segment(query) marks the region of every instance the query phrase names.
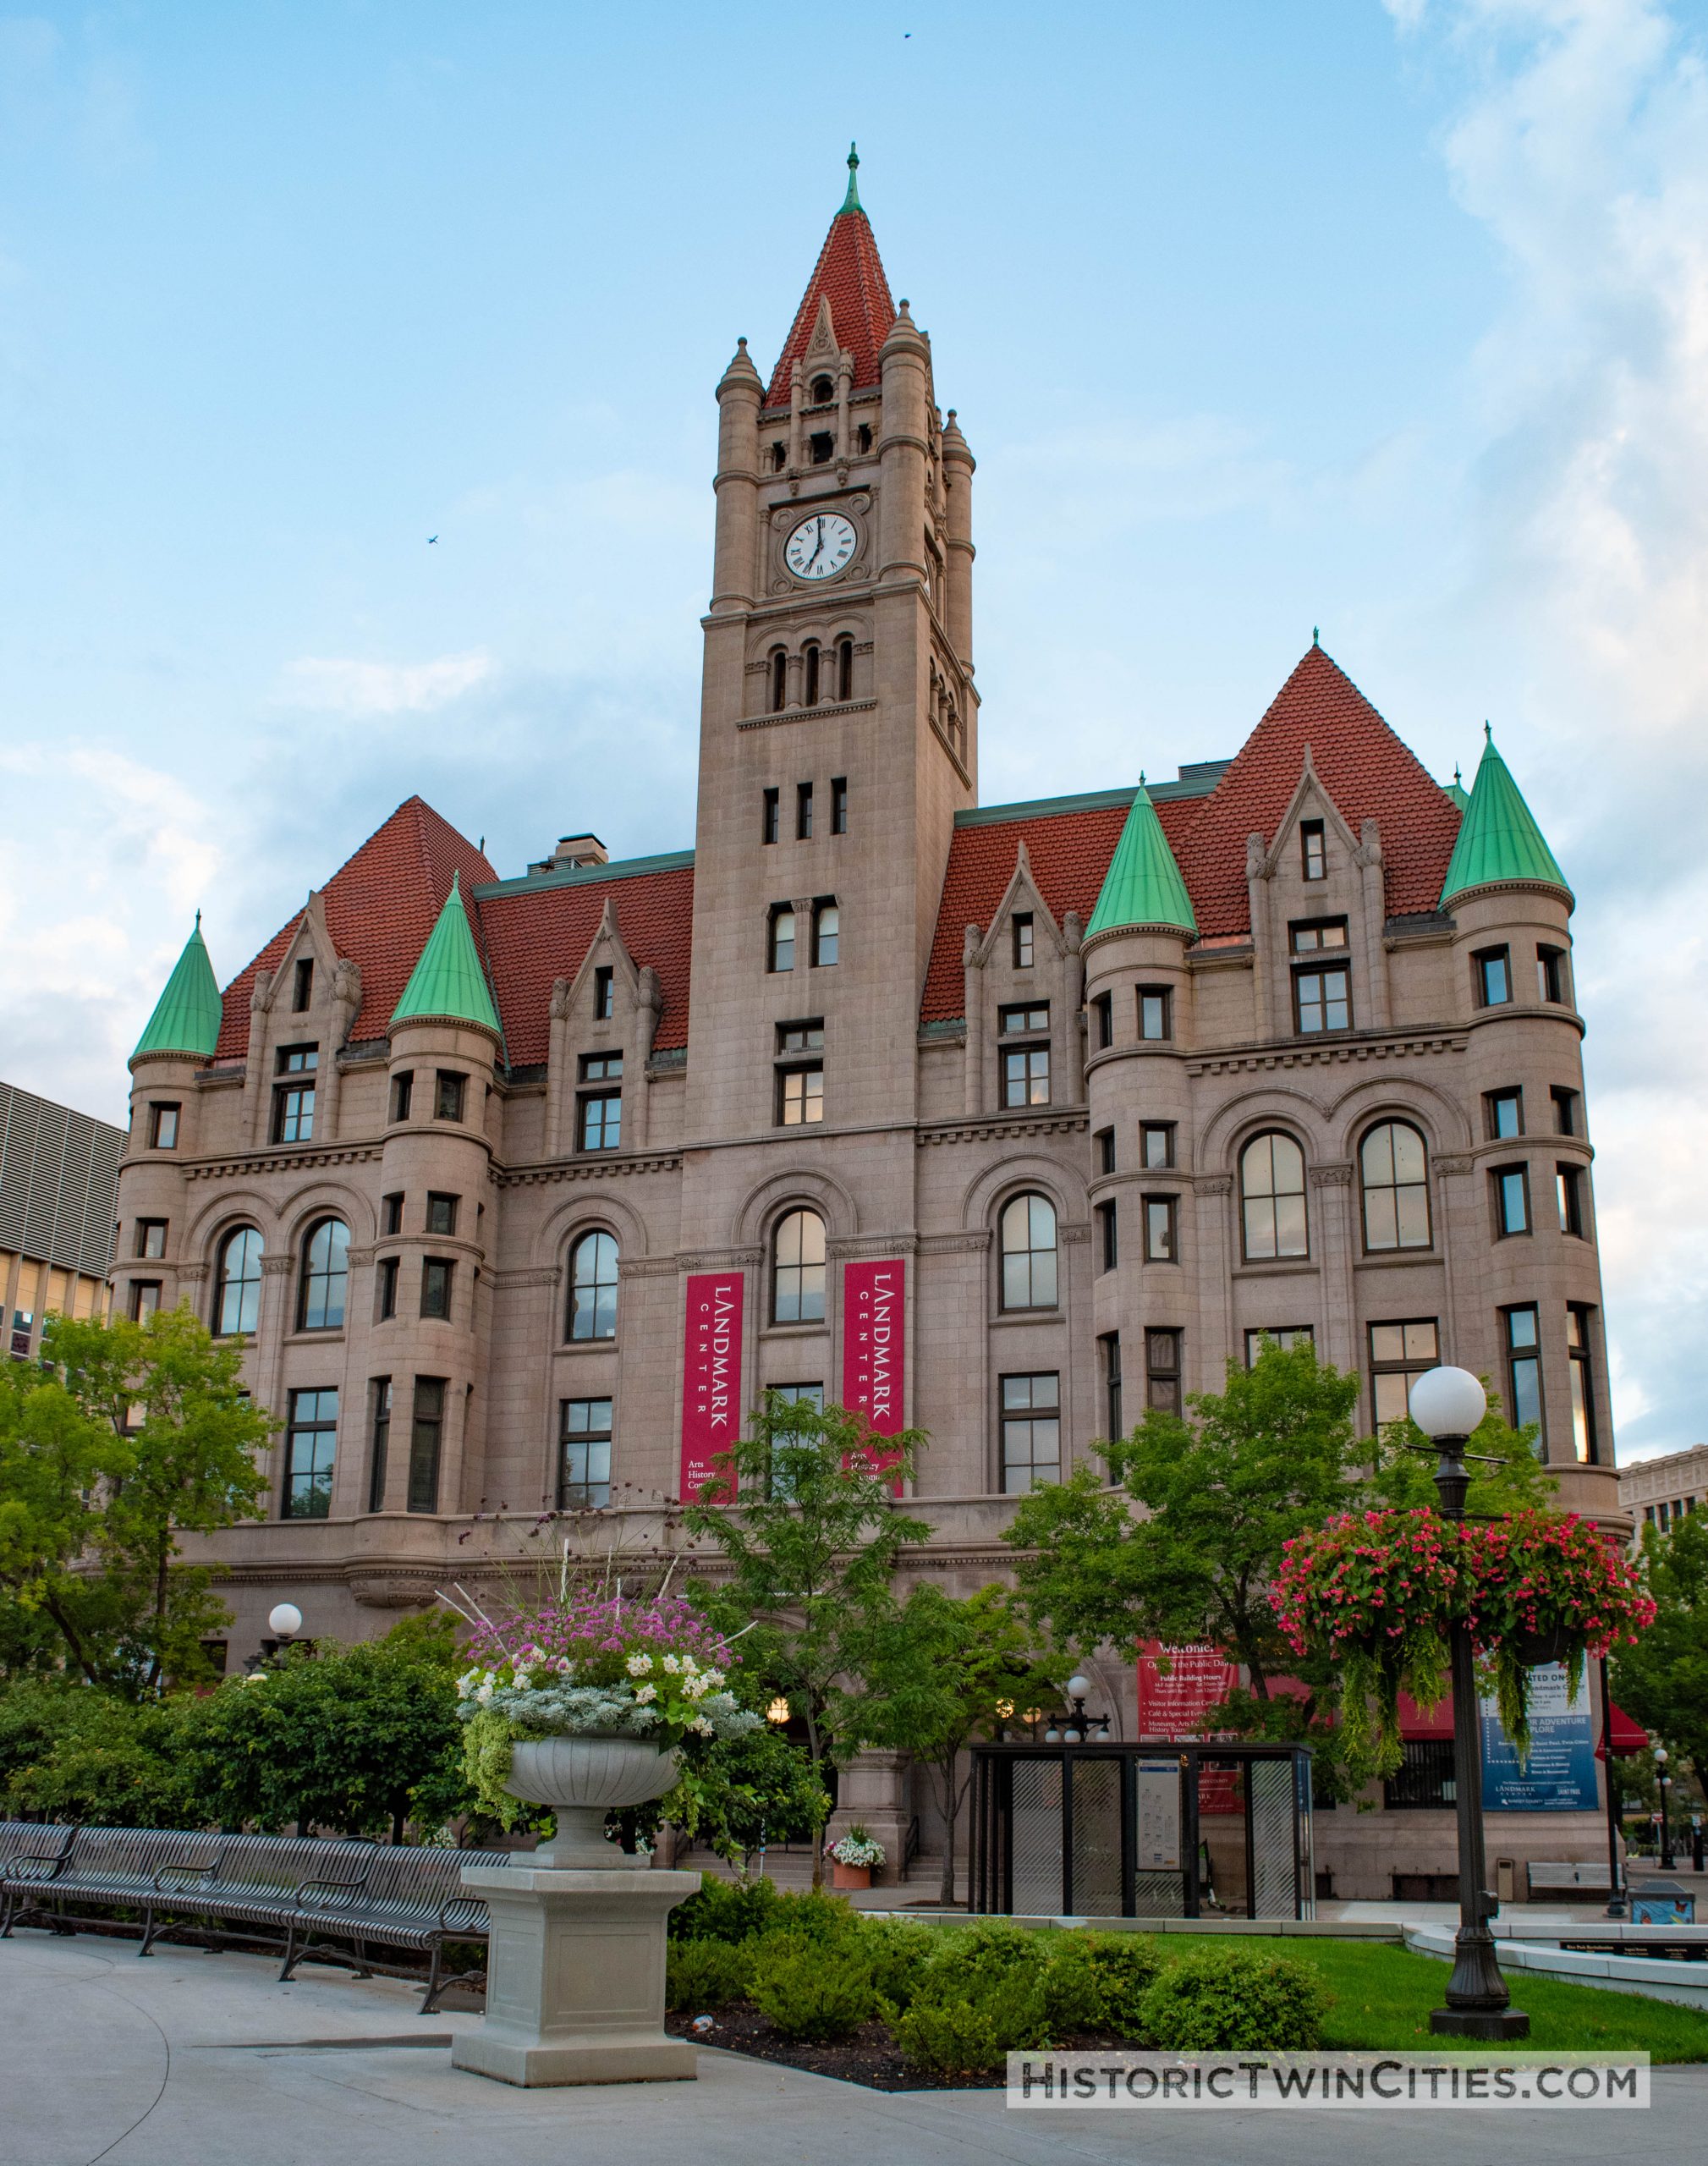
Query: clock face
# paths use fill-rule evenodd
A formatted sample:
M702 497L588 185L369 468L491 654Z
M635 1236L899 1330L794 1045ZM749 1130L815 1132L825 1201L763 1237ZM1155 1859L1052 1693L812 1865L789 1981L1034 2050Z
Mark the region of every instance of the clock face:
M828 512L806 517L790 532L783 552L788 569L799 579L813 580L828 578L843 569L853 558L858 538L855 528L845 516Z

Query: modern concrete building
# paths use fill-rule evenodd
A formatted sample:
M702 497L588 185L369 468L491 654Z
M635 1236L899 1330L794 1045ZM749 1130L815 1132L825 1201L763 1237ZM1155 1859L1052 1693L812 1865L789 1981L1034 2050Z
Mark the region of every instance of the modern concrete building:
M348 1635L564 1539L643 1549L766 1388L843 1399L930 1432L914 1493L936 1535L925 1568L970 1587L1002 1572L1013 1495L1069 1470L1140 1411L1216 1384L1263 1333L1300 1335L1365 1379L1367 1423L1402 1411L1409 1377L1444 1359L1487 1374L1580 1509L1617 1516L1567 882L1491 742L1469 793L1437 783L1315 640L1237 750L1146 785L1167 750L1135 713L1130 772L1091 795L981 805L974 640L973 453L935 385L931 343L889 284L852 180L768 382L741 343L717 386L717 531L705 639L695 847L615 864L584 832L510 878L418 797L402 805L220 993L198 931L136 1052L118 1273L250 1337L253 1388L282 1418L268 1520L222 1537L242 1652L287 1592L318 1630ZM1131 1723L1131 1665L1111 1661L1101 1686Z
M124 1130L0 1081L0 1302L3 1302L7 1350L14 1359L32 1359L39 1354L44 1319L51 1312L85 1317L107 1313L108 1268L113 1252L119 1163L126 1142Z
M1708 1443L1700 1443L1683 1450L1632 1463L1618 1470L1618 1492L1621 1508L1633 1522L1633 1541L1639 1539L1645 1526L1655 1526L1663 1532L1691 1511L1708 1508Z

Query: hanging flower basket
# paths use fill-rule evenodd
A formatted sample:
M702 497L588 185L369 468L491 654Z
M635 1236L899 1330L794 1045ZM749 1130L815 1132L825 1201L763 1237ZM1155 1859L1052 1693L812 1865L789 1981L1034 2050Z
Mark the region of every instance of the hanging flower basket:
M1501 1722L1522 1760L1529 1755L1529 1685L1534 1668L1563 1662L1572 1696L1580 1688L1588 1659L1602 1656L1621 1640L1631 1643L1655 1616L1655 1603L1642 1590L1635 1567L1590 1520L1531 1509L1469 1530L1463 1592L1465 1614L1480 1656L1491 1676Z
M1282 1568L1269 1597L1285 1635L1298 1655L1323 1655L1340 1671L1342 1684L1341 1719L1348 1767L1365 1777L1394 1773L1403 1759L1397 1701L1403 1690L1425 1710L1438 1705L1447 1690L1447 1636L1458 1608L1463 1529L1426 1508L1339 1515L1321 1529L1285 1543Z

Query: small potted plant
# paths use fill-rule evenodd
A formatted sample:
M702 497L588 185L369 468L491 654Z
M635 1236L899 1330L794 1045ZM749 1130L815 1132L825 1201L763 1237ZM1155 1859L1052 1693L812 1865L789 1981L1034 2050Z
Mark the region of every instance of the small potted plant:
M887 1855L881 1844L870 1836L864 1827L855 1823L830 1846L833 1886L839 1889L864 1889L870 1887L873 1871L885 1864Z
M683 1758L715 1740L739 1736L760 1726L760 1717L739 1707L727 1684L732 1660L728 1645L689 1603L673 1597L640 1602L618 1597L576 1599L478 1624L471 1643L472 1665L458 1681L459 1712L464 1724L464 1772L481 1802L508 1828L522 1800L553 1807L557 1832L537 1861L546 1866L618 1865L623 1857L604 1835L607 1812L662 1797L678 1780Z

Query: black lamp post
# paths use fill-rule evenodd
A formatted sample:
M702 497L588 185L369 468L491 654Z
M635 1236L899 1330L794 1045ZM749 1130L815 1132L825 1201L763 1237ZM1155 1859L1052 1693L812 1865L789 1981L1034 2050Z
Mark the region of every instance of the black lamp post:
M1668 1792L1671 1778L1667 1770L1669 1756L1664 1745L1656 1745L1653 1751L1659 1794L1661 1817L1661 1846L1660 1866L1662 1872L1673 1870L1676 1861L1672 1844L1672 1835L1668 1805Z
M1601 1697L1604 1777L1608 1850L1610 1893L1605 1915L1611 1919L1623 1919L1627 1914L1627 1902L1621 1864L1620 1832L1622 1781L1615 1767L1612 1742L1612 1718L1608 1664L1605 1655L1600 1661L1600 1686Z
M1047 1717L1044 1742L1075 1744L1087 1740L1088 1732L1093 1729L1107 1733L1110 1726L1109 1716L1087 1717L1085 1701L1091 1689L1090 1681L1078 1672L1067 1681L1065 1694L1071 1705L1065 1712Z
M1510 2006L1510 1993L1499 1968L1490 1921L1499 1905L1486 1890L1479 1715L1473 1641L1468 1626L1458 1620L1450 1630L1450 1660L1454 1710L1454 1756L1460 1917L1455 1943L1455 1962L1442 2008L1431 2013L1431 2033L1491 2040L1513 2040L1530 2035L1529 2016ZM1452 1521L1463 1521L1469 1479L1464 1446L1486 1412L1486 1397L1477 1377L1461 1369L1444 1366L1420 1377L1410 1394L1410 1417L1440 1451L1435 1476L1442 1515Z

